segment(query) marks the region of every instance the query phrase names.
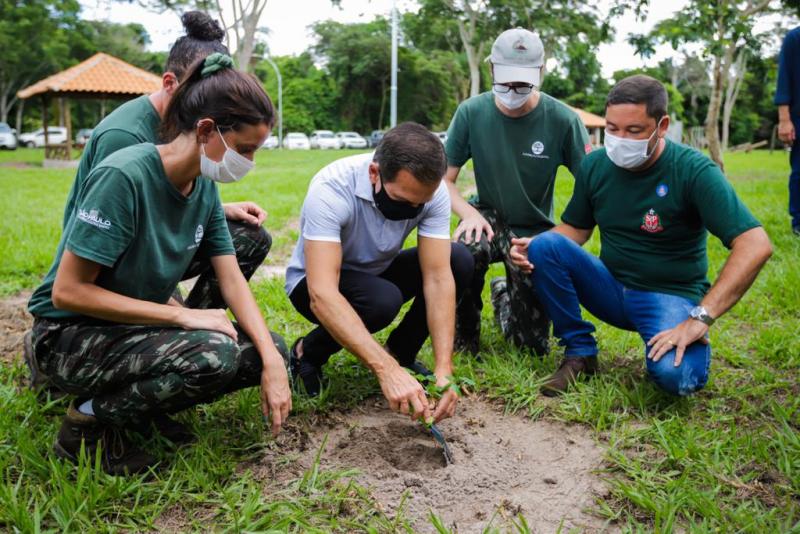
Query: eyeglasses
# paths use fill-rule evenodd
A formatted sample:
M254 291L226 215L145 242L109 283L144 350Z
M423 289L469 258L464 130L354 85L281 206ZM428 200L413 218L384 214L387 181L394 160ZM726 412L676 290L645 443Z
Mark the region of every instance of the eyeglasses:
M522 95L526 95L531 93L535 85L529 84L522 85L516 86L512 86L504 84L498 83L494 83L493 85L497 93L503 94L508 93L512 91L518 94Z

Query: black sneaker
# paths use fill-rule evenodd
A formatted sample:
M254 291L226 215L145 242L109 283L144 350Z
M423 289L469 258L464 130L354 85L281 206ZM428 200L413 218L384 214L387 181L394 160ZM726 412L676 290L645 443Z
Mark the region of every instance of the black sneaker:
M29 370L30 376L29 388L33 391L37 393L41 400L47 400L48 395L50 400L54 400L62 398L68 395L53 384L48 376L43 373L39 367L32 345L32 331L28 330L25 334L23 340L23 358Z
M427 367L418 360L415 359L412 363L408 364L400 364L404 367L412 372L412 373L421 375L427 377L433 377L434 375Z
M93 459L99 447L101 458L101 465L106 472L111 475L126 475L144 472L157 464L156 458L134 447L126 437L121 429L102 424L94 416L83 414L77 409L78 401L74 400L69 407L67 413L64 417L54 445L55 454L59 457L77 464L82 444L89 459Z
M321 368L303 358L298 357L297 352L297 347L304 338L300 337L293 344L290 351L290 369L293 382L297 384L299 378L302 382L305 388L306 393L311 397L319 396L322 386L323 373Z

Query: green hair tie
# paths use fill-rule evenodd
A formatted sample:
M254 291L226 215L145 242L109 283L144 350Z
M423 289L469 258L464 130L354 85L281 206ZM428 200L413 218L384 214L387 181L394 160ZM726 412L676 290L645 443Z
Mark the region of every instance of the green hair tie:
M205 78L212 75L221 70L229 68L233 68L234 64L233 59L228 55L217 52L206 57L201 73L201 77Z

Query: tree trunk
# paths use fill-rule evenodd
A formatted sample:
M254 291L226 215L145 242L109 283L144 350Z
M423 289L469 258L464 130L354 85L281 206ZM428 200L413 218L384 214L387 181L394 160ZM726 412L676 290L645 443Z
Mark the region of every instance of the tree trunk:
M724 165L720 141L719 128L720 110L722 102L722 95L733 54L733 47L731 45L726 49L723 57L716 55L714 60L711 95L706 119L705 130L706 138L711 159L724 171Z
M735 63L735 70L733 76L728 75L728 81L725 93L725 100L723 108L722 127L722 150L727 151L729 145L730 121L732 113L747 71L747 53L745 48L741 48L737 55Z
M17 102L16 113L16 123L15 125L18 135L22 133L22 123L25 104L26 100L20 100Z
M459 32L467 58L470 75L470 96L475 96L479 94L480 88L480 69L478 52L473 45L472 40L473 36L470 34L469 30L462 20L458 20Z

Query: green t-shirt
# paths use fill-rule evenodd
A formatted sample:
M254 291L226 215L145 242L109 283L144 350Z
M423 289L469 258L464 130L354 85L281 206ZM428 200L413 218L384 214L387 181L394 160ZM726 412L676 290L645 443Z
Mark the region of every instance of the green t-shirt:
M564 164L574 176L582 160L591 149L586 129L577 114L567 106L542 92L538 105L530 113L518 118L509 118L496 107L492 91L471 98L460 104L449 127L446 151L449 165L461 167L471 158L473 162L479 203L494 209L518 236L532 236L547 230L553 226L553 195L557 168Z
M576 228L589 229L598 226L601 238L601 260L617 280L627 287L682 296L697 302L701 300L709 288L706 244L708 231L719 238L727 248L739 234L760 225L740 199L717 165L700 152L684 145L668 142L657 162L651 168L639 173L630 172L613 164L606 155L605 149L595 151L586 158L577 175L573 195L561 219Z
M33 315L57 319L82 317L75 313L55 309L52 302L52 289L58 267L65 248L80 257L103 266L96 280L98 286L129 297L159 303L166 303L195 255L210 257L235 254L216 186L212 181L202 178L196 179L191 193L187 197L180 193L167 178L158 151L152 143L132 146L115 152L92 170L75 200L75 212L68 220L51 267L42 284L34 293L29 303L29 310Z
M83 152L75 179L67 199L62 226L64 229L75 208L76 200L86 180L93 168L107 157L120 149L140 143L159 144L159 129L162 121L147 95L144 95L121 105L99 123L93 131L92 135Z

